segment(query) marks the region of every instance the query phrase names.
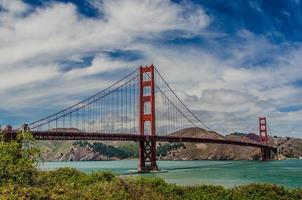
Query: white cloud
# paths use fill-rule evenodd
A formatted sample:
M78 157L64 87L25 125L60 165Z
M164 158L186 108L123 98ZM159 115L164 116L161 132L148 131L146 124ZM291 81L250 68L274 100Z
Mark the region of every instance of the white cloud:
M29 84L33 82L43 81L47 81L59 75L58 71L56 70L56 66L33 66L35 67L25 68L18 68L18 70L12 70L8 69L4 70L1 70L0 87L0 91L4 91L20 86L24 84Z
M274 130L274 134L291 135L296 135L301 133L301 129L297 122L292 120L285 112L282 119L295 128L289 130L289 126L282 126L277 123L281 120L280 114L276 115L278 107L299 103L301 98L301 88L292 84L292 82L302 79L300 63L301 52L300 48L294 49L284 54L277 54L278 61L269 66L259 66L249 67L241 66L249 55L259 54L259 51L267 54L274 49L283 47L277 47L262 38L257 40L247 34L245 45L253 47L243 49L238 57L238 49L242 49L240 44L231 46L227 49L231 56L225 59L209 54L203 50L186 46L182 47L163 47L159 48L147 46L138 47L148 53L149 60L157 65L164 76L172 86L191 108L197 111L200 110L199 114L206 111L212 113L207 116L200 115L202 120L206 121L213 128L224 133L236 131L257 131L257 118L261 115L267 115L275 126ZM199 101L192 101L192 96ZM256 47L260 46L260 50Z
M185 38L199 35L211 39L213 35L218 38L220 34L209 32L203 33L203 29L210 23L210 19L199 6L187 2L177 4L167 0L143 1L136 0L112 1L90 1L103 15L97 18L87 18L78 13L75 5L68 3L53 3L30 12L33 8L20 1L0 0L0 5L8 11L0 13L0 109L16 112L33 105L42 108L47 105L56 108L66 106L80 99L73 99L75 95L89 95L109 85L118 77L109 80L102 76L94 76L120 69L128 69L145 64L154 63L183 100L193 109L213 128L225 133L233 131L246 131L251 130L250 126L255 126L258 115L268 115L272 121L278 134L288 134L289 129L293 135L302 131L302 127L297 125L300 113L294 112L282 115L275 110L279 107L300 102L302 89L291 84L294 81L302 79L301 66L302 50L292 48L281 55L282 46L275 46L263 37L258 37L247 31L240 31L237 37L241 38L242 43L233 42L224 47L229 57L222 58L206 50L195 46L163 44L159 41L173 39L173 33ZM120 59L113 59L103 52L114 51L118 49L142 52L142 59L131 61ZM83 62L83 57L92 52L94 56L90 66L65 70L60 61ZM276 55L272 65L265 66L248 64L264 55ZM279 125L280 121L287 122L298 129L293 129ZM6 102L7 97L12 100Z
M219 104L222 106L234 106L243 104L247 104L254 101L257 98L249 94L234 90L228 89L212 90L208 89L203 91L201 99L202 103L211 104Z
M1 0L0 3L1 7L5 10L6 14L6 16L9 15L19 16L19 15L24 13L24 12L28 10L29 7L25 4L20 1L3 0Z
M75 69L68 72L65 75L66 78L74 78L87 76L105 72L112 70L116 70L124 68L129 68L129 66L136 66L136 63L134 62L126 62L118 60L111 59L106 56L102 54L100 54L95 57L94 58L90 66L88 67Z
M184 8L177 4L167 1L104 1L99 9L103 11L103 18L90 19L79 15L74 4L52 3L22 17L16 15L27 11L30 7L20 1L1 1L1 6L9 11L0 14L1 25L0 30L0 69L2 82L0 91L3 95L7 89L24 87L28 84L32 86L20 96L17 104L26 106L25 102L32 103L24 100L33 91L41 90L41 81L47 82L48 93L43 93L45 98L55 95L66 95L65 90L69 91L73 89L65 87L73 83L72 88L83 87L84 91L96 89L96 87L91 87L90 81L100 81L87 76L127 67L135 67L139 63L115 61L101 53L94 58L91 66L79 69L75 68L65 73L58 63L62 60L68 60L81 59L81 54L96 51L109 51L117 48L127 50L138 39L157 39L164 31L179 30L192 33L204 27L207 23L207 18L201 9L191 10L191 7ZM103 84L100 88L106 86L109 82L103 80ZM7 104L2 103L0 108L5 109ZM63 84L58 90L56 82ZM16 81L9 81L12 77Z

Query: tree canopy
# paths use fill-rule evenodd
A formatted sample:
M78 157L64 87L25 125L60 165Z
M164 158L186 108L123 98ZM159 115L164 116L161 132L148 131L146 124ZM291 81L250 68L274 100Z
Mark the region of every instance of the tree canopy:
M302 189L288 189L280 186L265 184L250 184L228 189L221 186L209 186L205 185L195 186L180 186L173 184L168 184L164 180L157 178L149 178L137 176L119 176L109 172L104 172L84 173L72 168L62 168L51 171L42 171L38 169L38 159L39 151L34 147L31 133L19 132L16 140L6 142L2 139L0 142L0 199L19 200L74 200L78 199L101 200L105 199L114 200L155 200L160 199L175 200L179 199L224 200L255 200L259 199L264 200L276 200L280 199L293 200L298 200L302 199ZM163 152L174 147L163 147Z

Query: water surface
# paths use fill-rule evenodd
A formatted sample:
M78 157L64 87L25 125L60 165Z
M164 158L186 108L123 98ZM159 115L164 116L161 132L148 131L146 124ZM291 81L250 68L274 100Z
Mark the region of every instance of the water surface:
M169 171L165 173L135 175L133 176L143 176L160 177L171 183L175 183L181 185L210 184L221 185L228 187L231 187L243 184L254 183L271 183L281 185L288 187L302 187L302 160L284 160L282 161L269 161L265 162L257 161L158 161L159 168L165 170ZM108 171L124 175L129 174L128 170L132 170L137 168L137 160L121 160L119 161L91 161L69 162L47 162L41 163L41 168L47 170L62 167L74 167L83 172Z

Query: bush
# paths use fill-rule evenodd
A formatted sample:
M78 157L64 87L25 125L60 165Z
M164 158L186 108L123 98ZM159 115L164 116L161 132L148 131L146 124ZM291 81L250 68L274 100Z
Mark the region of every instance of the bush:
M154 200L162 199L173 200L189 199L212 200L302 200L302 189L289 189L279 186L267 184L250 184L228 189L221 186L209 186L205 185L189 187L166 183L163 179L155 178L121 176L117 176L109 172L101 172L86 174L75 169L71 168L62 168L51 171L38 171L37 166L36 151L28 146L24 149L24 142L27 136L22 133L22 140L9 142L0 142L0 199L21 200L56 200L60 199L69 200L81 199L98 200L106 199L113 200L145 200L149 199Z
M216 200L218 199L223 200L227 200L231 199L230 191L221 186L215 186L201 185L203 186L187 187L184 190L184 199L191 199L210 200Z
M0 185L8 182L12 182L20 184L32 184L36 178L37 170L36 166L37 164L37 158L38 150L32 147L31 148L32 140L30 134L26 133L27 134L19 133L17 137L19 141L14 141L8 142L0 141Z
M302 199L302 193L296 192L299 190L290 190L283 188L285 187L269 184L251 184L247 185L243 185L232 189L231 191L233 198L234 199L238 199L247 200L251 199L268 200L273 200L271 199L280 200L286 200L293 199L297 200Z

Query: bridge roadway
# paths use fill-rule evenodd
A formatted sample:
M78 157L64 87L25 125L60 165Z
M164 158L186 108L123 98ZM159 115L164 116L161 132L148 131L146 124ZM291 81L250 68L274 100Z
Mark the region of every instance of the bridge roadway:
M150 137L152 137L147 135L143 136L138 134L116 133L112 133L80 132L52 131L32 131L33 137L37 140L87 140L120 141L144 141ZM163 142L185 142L200 143L223 144L242 146L271 149L274 152L278 149L275 147L254 142L248 142L233 140L222 139L204 138L187 137L167 136L154 136L156 141Z

